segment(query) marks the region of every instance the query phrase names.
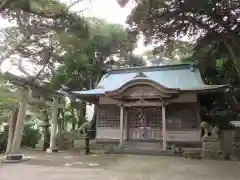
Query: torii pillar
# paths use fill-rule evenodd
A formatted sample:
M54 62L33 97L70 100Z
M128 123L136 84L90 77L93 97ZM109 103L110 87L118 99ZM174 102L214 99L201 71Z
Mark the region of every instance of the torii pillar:
M56 144L57 132L57 126L58 114L58 110L59 98L55 96L53 97L52 108L52 112L51 129L50 142L50 146L47 150L46 149L47 153L58 152L58 149Z
M11 154L15 154L20 152L20 150L22 139L23 132L24 128L24 125L26 110L28 102L28 91L24 89L23 89L21 93L21 99L19 105L19 110L17 118L16 126L13 139L12 142L12 144L10 152Z

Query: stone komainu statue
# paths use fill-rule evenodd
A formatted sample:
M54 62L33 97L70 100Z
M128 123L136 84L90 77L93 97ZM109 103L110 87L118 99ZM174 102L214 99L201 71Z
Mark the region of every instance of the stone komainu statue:
M219 138L219 129L217 125L212 125L207 122L203 121L202 121L200 125L202 130L202 136L203 140L205 138Z

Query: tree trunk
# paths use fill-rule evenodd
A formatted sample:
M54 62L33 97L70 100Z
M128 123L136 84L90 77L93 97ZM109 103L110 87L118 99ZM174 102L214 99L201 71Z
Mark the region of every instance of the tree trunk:
M97 114L97 107L95 104L94 107L93 117L92 117L90 129L92 130L96 130L96 126Z
M43 132L44 130L43 134L44 132L44 138L43 149L45 152L48 147L49 149L50 144L50 133L49 128L50 124L49 123L49 119L48 112L46 111L42 112L44 113L44 127L42 128L44 128Z
M83 119L84 121L86 119L86 115L87 103L86 101L83 101L82 107L81 116Z
M9 154L11 152L13 137L14 137L14 133L17 120L19 108L18 105L14 105L14 106L12 110L12 114L10 119L9 117L9 124L8 129L9 127L8 134L8 138L6 152L4 153Z
M91 128L95 128L93 127L96 126L96 115L97 109L96 105L94 105L94 109L93 116L91 122ZM96 76L96 80L93 85L94 87L95 88L98 84L101 79L101 77L104 75L100 73L100 74Z
M72 131L75 131L76 123L75 113L74 110L73 103L71 103L71 107L72 119Z
M234 65L235 63L235 68L239 76L240 74L240 63L237 58L231 46L225 41L224 40L224 44L227 48L231 59L233 63Z
M62 118L60 116L62 109L59 109L58 112L58 131L59 133L62 132L62 124L61 126L62 122Z
M77 116L78 118L77 127L80 128L82 124L83 121L81 115L82 108L81 105L80 106L76 111Z
M24 128L25 112L26 114L27 103L28 99L27 98L27 91L23 91L25 92L22 92L22 96L20 101L19 110L17 118L16 127L14 133L12 145L10 153L18 153L20 150L22 138L22 136Z
M58 130L59 132L63 132L65 129L64 114L64 110L63 109L59 109L58 114L59 112L58 119Z
M81 107L77 110L78 122L78 127L79 129L84 122L85 122L86 116L86 101L81 101L80 106Z
M62 108L61 113L62 118L61 125L62 131L64 131L66 126L65 119L65 114L63 109Z
M76 122L75 122L77 126L78 129L78 124L81 120L80 119L80 115L79 111L80 113L80 108L78 107L79 108L74 108L74 114Z

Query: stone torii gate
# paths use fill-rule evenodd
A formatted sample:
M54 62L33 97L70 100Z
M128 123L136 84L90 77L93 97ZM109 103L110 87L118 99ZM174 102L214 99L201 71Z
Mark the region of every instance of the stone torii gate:
M26 78L22 78L14 75L10 73L7 73L3 76L13 84L21 88L20 93L15 93L7 94L11 97L19 98L20 96L19 106L19 110L17 118L16 126L13 137L11 147L10 154L15 154L20 153L20 149L23 131L24 129L24 123L27 106L29 104L44 104L48 106L51 106L52 112L51 126L50 145L46 152L50 153L53 152L57 152L58 150L56 143L57 130L58 110L60 108L64 108L65 104L65 94L60 92L50 90L46 88L44 88L27 80Z

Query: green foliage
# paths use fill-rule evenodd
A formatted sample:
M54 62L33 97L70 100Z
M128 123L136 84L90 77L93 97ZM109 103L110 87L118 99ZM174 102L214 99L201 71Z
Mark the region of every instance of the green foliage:
M10 86L4 79L2 75L0 75L0 128L1 128L2 123L6 123L11 116L13 106L19 101L18 97L10 97L17 94L19 92L12 92L13 87Z
M216 60L225 59L234 67L227 70L230 72L234 72L233 77L231 77L229 73L222 75L227 72L225 70L220 72L221 76L227 76L230 80L235 77L235 73L240 74L240 54L238 49L240 40L240 31L239 20L240 16L239 7L239 3L232 1L208 0L187 0L181 1L163 0L157 1L139 1L136 7L128 18L128 22L133 32L138 32L134 34L141 32L146 38L146 43L154 43L161 52L171 50L170 52L176 48L172 48L174 43L176 46L176 40L186 37L193 45L193 54L193 60L198 62L202 71L207 72L211 69L217 69L218 67ZM229 67L225 62L224 68Z
M11 0L0 0L1 8L1 12L2 16L12 19L17 19L19 24L21 20L21 26L29 19L27 18L30 14L31 18L30 24L37 26L41 23L43 23L43 27L52 27L49 29L53 29L57 31L64 32L69 32L75 34L77 34L85 32L85 35L87 35L88 29L87 25L86 25L84 20L79 16L74 13L71 13L66 5L56 0L17 0L19 1ZM45 22L40 22L36 23L36 18L45 18ZM50 19L56 21L53 23L52 21L48 21ZM23 18L18 16L23 15ZM49 24L46 26L46 21ZM20 10L23 12L19 13L19 11Z
M35 148L36 144L38 143L41 138L41 134L39 129L38 128L34 128L33 124L29 123L31 124L25 124L24 129L22 140L22 146L25 146Z
M61 87L73 90L89 89L93 87L99 80L103 69L108 68L117 63L113 60L113 55L123 57L129 56L128 53L132 48L129 43L127 33L122 26L115 24L109 24L102 20L98 19L89 19L90 35L88 39L82 39L72 35L68 36L59 36L61 47L64 51L64 54L60 57L59 62L61 62L61 65L51 79L53 87L57 89ZM138 61L135 57L135 63Z
M5 151L7 144L7 136L8 136L7 132L0 131L0 154L5 152Z
M17 63L21 72L33 82L38 83L43 80L49 79L53 71L55 71L59 57L63 51L60 45L60 41L65 37L73 37L73 39L84 39L89 37L89 30L88 23L78 13L74 13L68 10L72 7L57 0L21 0L17 1L9 0L0 0L1 7L0 8L0 15L4 18L14 22L16 26L1 29L1 34L5 35L1 40L5 47L1 48L4 52L0 60L0 64L11 55L16 54L23 58ZM20 62L25 60L25 58L32 62L33 66L37 65L36 72L29 72L25 66L25 62Z

